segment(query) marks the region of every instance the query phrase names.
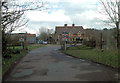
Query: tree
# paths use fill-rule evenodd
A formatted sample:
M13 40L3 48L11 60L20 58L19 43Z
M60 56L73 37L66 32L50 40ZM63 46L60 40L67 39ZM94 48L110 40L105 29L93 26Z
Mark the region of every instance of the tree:
M46 9L45 4L45 3L38 1L40 2L36 1L29 2L29 1L22 4L19 3L19 0L15 1L16 0L11 1L13 0L8 0L7 2L3 0L2 3L2 21L1 22L2 26L2 30L8 33L9 33L15 30L20 28L20 27L25 25L28 21L28 19L27 21L24 15L25 12L31 10L37 10L41 11ZM31 5L26 5L29 4Z
M114 23L115 27L116 25L117 31L117 48L120 49L120 37L118 36L120 36L119 32L120 18L120 0L101 0L102 5L106 14L109 18L111 23Z
M21 4L20 2L19 4L19 0L4 0L2 1L1 10L2 8L1 14L2 14L1 18L1 22L2 38L2 46L3 44L2 49L3 54L2 52L3 56L4 54L7 50L7 44L10 39L10 34L17 29L18 31L18 29L22 29L21 26L23 26L29 21L25 18L24 14L26 11L33 10L41 10L39 11L46 9L45 5L46 4L41 1L41 2L36 1L38 0L34 1L28 2L30 1Z
M48 37L48 36L46 32L41 32L39 38L41 40L46 41Z
M46 41L48 37L47 28L45 27L41 27L39 30L38 34L39 34L38 38L41 40L45 41L45 39Z

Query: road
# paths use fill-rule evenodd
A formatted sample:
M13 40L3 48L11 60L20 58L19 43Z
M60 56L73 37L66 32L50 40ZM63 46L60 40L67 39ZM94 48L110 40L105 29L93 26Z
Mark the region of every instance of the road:
M40 48L33 50L26 55L21 61L13 70L10 74L10 76L5 80L8 81L114 81L118 80L118 72L102 65L79 59L68 56L67 56L56 51L56 50L60 48L60 46L50 46L46 47Z

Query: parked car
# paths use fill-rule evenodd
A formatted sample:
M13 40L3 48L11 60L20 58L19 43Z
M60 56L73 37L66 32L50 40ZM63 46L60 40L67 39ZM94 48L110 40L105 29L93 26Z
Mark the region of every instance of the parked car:
M38 44L42 44L44 42L42 40L38 40Z
M47 42L45 41L42 42L44 43L42 44L47 45Z

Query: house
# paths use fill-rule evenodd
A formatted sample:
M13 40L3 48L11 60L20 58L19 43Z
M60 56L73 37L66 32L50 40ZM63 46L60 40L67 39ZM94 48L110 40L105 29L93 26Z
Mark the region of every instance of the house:
M47 37L47 42L50 44L55 44L55 35L53 34L49 34L48 39Z
M35 44L36 42L36 34L27 34L27 42L30 44Z
M75 26L75 24L72 24L72 26L67 26L67 24L63 25L65 26L56 26L55 31L55 38L57 43L61 43L59 42L62 41L62 33L64 32L68 33L68 40L66 41L70 42L73 41L71 42L76 41L82 41L84 39L86 31L85 33L85 28L84 30L82 26Z

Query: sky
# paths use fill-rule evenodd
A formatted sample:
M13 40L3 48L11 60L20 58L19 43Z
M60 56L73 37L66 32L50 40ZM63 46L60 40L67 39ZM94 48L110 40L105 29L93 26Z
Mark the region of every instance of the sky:
M98 12L101 8L99 4L98 0L46 0L46 2L47 2L46 7L48 8L47 10L39 11L38 10L30 11L25 12L25 17L30 20L29 21L27 24L28 25L22 26L25 28L24 31L25 32L37 34L39 33L39 28L44 27L50 29L54 30L53 31L54 33L55 27L56 26L64 26L64 24L68 24L68 26L70 26L74 23L77 26L83 26L83 28L92 28L101 29L105 28L104 24L101 20L101 19L105 19L107 18L103 16L103 15ZM23 2L27 1L28 2L33 0L21 0L19 1ZM45 1L45 0L42 0L44 1Z

